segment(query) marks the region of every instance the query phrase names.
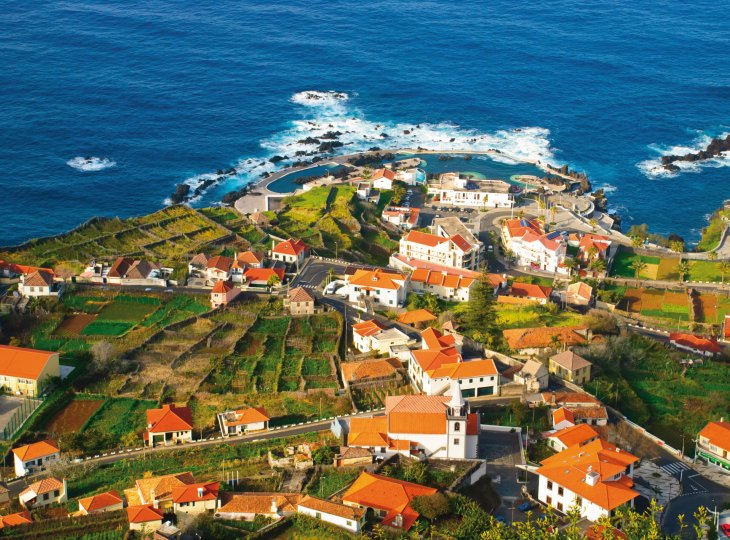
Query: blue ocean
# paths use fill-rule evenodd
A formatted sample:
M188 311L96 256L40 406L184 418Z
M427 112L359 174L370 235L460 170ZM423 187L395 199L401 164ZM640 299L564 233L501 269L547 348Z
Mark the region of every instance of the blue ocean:
M718 5L701 2L670 3L657 0L591 2L477 2L381 0L211 1L139 1L7 0L0 15L0 246L65 231L93 216L130 216L158 210L181 181L196 187L217 170L235 166L238 173L225 184L208 190L194 204L216 203L223 193L253 180L274 167L268 160L275 155L293 157L308 134L339 130L344 152L373 147L422 146L428 148L496 148L518 158L549 161L587 172L596 187L604 187L625 224L646 222L655 233L674 232L696 241L709 213L730 197L730 157L686 167L671 176L657 168L661 155L701 147L712 137L730 131L730 22Z

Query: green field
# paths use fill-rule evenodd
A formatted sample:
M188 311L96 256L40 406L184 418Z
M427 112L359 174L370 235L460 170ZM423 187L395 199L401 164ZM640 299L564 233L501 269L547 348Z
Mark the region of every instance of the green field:
M109 433L119 437L130 432L142 432L146 425L145 410L157 407L157 403L153 401L124 398L109 399L87 422L86 429L96 429L103 433Z
M634 260L638 257L648 266L639 277L643 279L656 279L656 273L661 261L659 257L642 255L638 255L620 249L614 258L610 273L611 277L635 278L635 273L631 266Z
M123 335L135 326L135 323L131 322L96 320L91 323L82 330L81 335L88 336L104 336L115 337Z
M580 325L582 321L582 316L577 313L566 311L561 311L551 314L546 307L541 305L525 306L513 304L501 304L499 303L495 305L495 310L497 314L497 322L501 329L522 328L531 328L545 326L555 327L558 326L571 326Z

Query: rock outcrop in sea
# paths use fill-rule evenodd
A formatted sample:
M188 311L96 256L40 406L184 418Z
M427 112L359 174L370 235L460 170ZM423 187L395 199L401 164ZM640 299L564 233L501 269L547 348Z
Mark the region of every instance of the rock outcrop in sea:
M707 146L705 150L703 150L682 155L670 155L662 156L661 161L663 168L671 172L677 172L681 168L674 163L678 161L693 162L702 161L718 157L725 152L730 150L730 135L727 135L725 139L713 138Z

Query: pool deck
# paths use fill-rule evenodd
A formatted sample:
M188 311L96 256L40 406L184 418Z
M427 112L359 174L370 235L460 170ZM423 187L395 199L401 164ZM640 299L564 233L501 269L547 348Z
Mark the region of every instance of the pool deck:
M413 149L383 149L376 151L367 151L344 155L334 156L309 165L296 167L289 167L273 173L269 176L255 183L252 191L237 200L234 205L235 209L242 214L249 214L259 211L265 211L269 209L268 199L273 198L282 198L298 192L298 190L288 193L279 193L271 191L268 186L282 177L292 173L327 164L347 165L349 159L358 156L382 153L405 154L462 154L502 156L521 163L530 164L547 171L546 166L540 162L519 159L499 151L483 150L435 150ZM570 179L556 171L550 170L552 174Z

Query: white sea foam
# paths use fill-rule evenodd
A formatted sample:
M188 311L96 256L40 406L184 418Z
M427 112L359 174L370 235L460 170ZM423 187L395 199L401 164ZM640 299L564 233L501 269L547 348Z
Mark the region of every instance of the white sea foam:
M613 185L608 183L604 183L604 184L599 185L594 189L601 189L603 190L605 194L615 193L618 189L617 187Z
M92 157L83 157L79 156L66 161L67 165L75 169L86 172L95 172L116 166L116 162L108 158Z
M714 158L695 162L681 161L672 162L680 169L676 171L669 171L662 166L661 157L671 155L684 155L705 150L714 137L704 132L699 132L694 141L687 145L678 145L670 146L655 144L648 145L649 149L658 155L654 158L642 161L636 164L644 175L650 178L675 177L683 173L697 173L706 168L717 168L730 166L730 152L725 152ZM719 134L719 138L725 138L729 133Z
M316 156L328 156L318 151L318 145L303 142L309 138L321 141L338 141L343 145L334 149L333 154L348 154L368 150L374 147L384 149L422 149L444 151L468 150L473 151L500 151L490 156L499 161L512 164L518 161L540 161L560 165L553 155L549 140L549 130L539 127L526 127L500 130L490 133L467 129L451 123L400 123L371 120L353 105L349 95L337 92L306 91L295 94L290 101L304 107L302 119L292 121L289 128L262 141L261 146L264 151L261 156L241 158L235 166L237 174L224 180L240 185L255 181L265 173L272 172L299 160L309 160ZM205 179L217 176L209 173L189 177L185 182L190 185L193 192ZM322 139L329 132L340 132L336 139ZM275 155L286 158L278 163L272 163L268 160Z

